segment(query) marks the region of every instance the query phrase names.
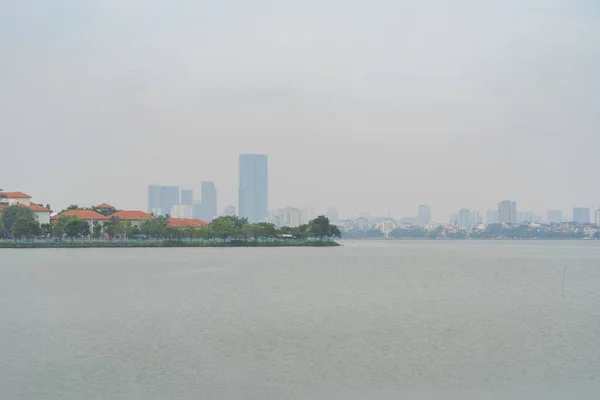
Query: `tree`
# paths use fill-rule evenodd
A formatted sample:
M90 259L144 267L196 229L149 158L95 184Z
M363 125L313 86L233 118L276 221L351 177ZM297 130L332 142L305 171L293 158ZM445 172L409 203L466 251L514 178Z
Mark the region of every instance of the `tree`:
M235 224L236 228L241 229L244 225L248 224L248 219L246 218L240 218L237 216L221 216L211 221L211 225L214 221L221 220L231 221Z
M61 216L56 222L52 223L52 235L55 237L60 237L62 238L66 232L66 227L69 221L70 221L77 218L73 216Z
M41 227L41 232L43 236L48 236L52 234L51 224L41 224L40 229Z
M308 226L310 235L311 237L315 237L323 240L324 238L341 237L341 234L339 230L336 225L332 225L327 217L322 215L311 221L310 221Z
M13 223L11 232L13 237L20 239L24 237L28 237L37 236L41 235L41 229L39 223L35 220L31 220L27 218L20 217Z
M74 238L80 236L90 236L90 227L87 221L78 219L75 218L69 221L66 226L65 232L69 238Z
M12 232L12 228L17 219L22 218L35 222L36 218L30 208L18 205L12 205L4 208L1 214L0 218L3 224L4 228L8 232Z
M93 231L92 236L97 239L102 237L102 225L99 223L95 223L92 230Z
M235 223L232 219L225 217L220 217L210 222L209 226L210 232L216 237L226 239L236 235L239 231L239 228L237 228Z

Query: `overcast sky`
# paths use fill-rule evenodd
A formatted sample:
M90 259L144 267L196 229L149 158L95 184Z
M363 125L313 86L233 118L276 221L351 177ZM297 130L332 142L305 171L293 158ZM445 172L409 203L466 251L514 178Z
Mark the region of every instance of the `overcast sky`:
M545 213L548 208L560 208L570 215L572 206L600 207L600 2L596 0L370 0L237 1L161 0L0 0L0 188L23 191L59 209L71 203L86 205L107 202L124 209L146 209L148 183L177 185L199 191L201 180L212 180L217 184L220 211L228 203L237 205L238 153L268 153L270 168L270 207L337 205L343 218L365 211L397 217L416 215L419 203L432 205L434 219L444 221L459 208L490 209L501 199L517 200L519 210Z

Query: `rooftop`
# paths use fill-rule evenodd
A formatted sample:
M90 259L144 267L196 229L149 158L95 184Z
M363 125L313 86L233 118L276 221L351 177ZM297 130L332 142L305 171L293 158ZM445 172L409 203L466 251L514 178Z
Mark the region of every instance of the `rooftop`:
M2 192L4 191L0 192L0 197L9 198L21 199L25 198L29 199L33 197L22 192Z
M102 203L102 204L96 206L96 208L101 209L114 209L116 208L111 205L106 203Z
M178 218L169 218L168 222L168 226L177 228L180 227L198 227L207 226L208 224L204 221L198 219Z
M111 219L103 215L92 210L67 210L50 218L53 220L57 220L63 216L73 216L79 219L86 220L106 220Z
M114 218L118 218L122 220L152 220L156 218L152 215L142 211L124 210L119 210L111 215L106 219Z

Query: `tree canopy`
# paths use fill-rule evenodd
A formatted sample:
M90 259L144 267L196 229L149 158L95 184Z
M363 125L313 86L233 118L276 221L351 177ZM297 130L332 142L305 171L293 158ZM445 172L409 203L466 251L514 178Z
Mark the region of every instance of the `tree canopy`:
M27 207L20 206L16 205L12 205L4 208L4 210L0 214L0 219L4 228L8 232L12 232L12 228L14 223L20 218L22 218L31 221L37 222L36 218L32 211Z

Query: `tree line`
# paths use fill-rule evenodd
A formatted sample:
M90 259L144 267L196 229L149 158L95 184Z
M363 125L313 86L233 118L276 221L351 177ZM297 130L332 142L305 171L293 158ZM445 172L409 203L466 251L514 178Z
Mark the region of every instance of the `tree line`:
M73 238L139 238L182 239L227 240L232 239L245 240L290 238L301 239L317 239L321 240L342 237L337 225L332 225L326 216L320 216L306 224L294 228L286 227L276 228L274 224L264 222L258 223L249 223L247 219L234 216L225 216L217 218L205 226L178 228L169 226L169 217L159 216L152 220L143 220L139 227L128 221L121 220L115 217L101 223L95 220L92 226L86 221L73 216L63 216L49 224L39 224L34 214L29 208L17 206L7 206L0 215L0 238L11 238L19 239L36 237ZM69 209L78 209L77 206L70 206Z

